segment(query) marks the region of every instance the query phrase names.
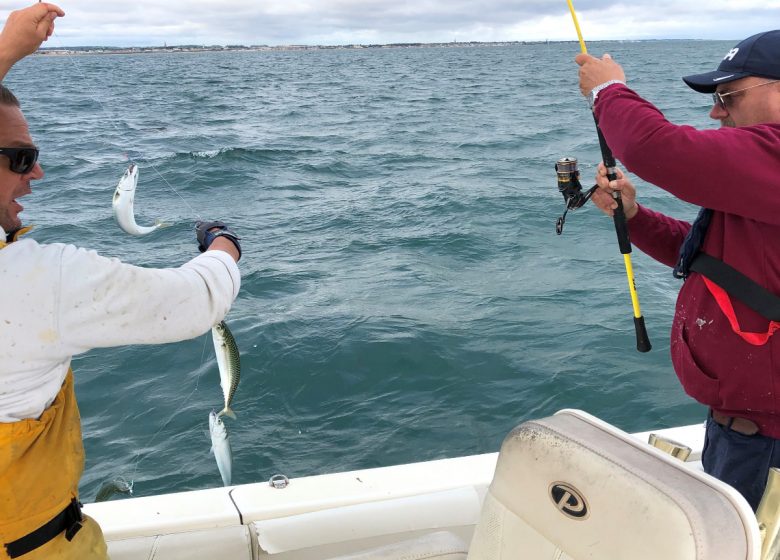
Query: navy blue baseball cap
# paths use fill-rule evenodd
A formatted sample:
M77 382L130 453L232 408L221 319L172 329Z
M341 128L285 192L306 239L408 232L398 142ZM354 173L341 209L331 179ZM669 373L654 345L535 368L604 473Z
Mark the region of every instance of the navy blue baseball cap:
M750 76L780 79L780 30L773 30L754 35L742 41L728 52L716 70L711 72L683 77L683 81L694 90L703 93L714 93L719 83L726 83Z

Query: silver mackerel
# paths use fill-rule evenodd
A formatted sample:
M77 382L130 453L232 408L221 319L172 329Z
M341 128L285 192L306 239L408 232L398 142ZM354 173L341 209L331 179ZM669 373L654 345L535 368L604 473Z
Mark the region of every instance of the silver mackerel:
M232 452L226 427L219 416L212 410L209 415L209 429L212 445L211 449L215 456L216 461L224 486L230 486L232 479Z
M148 234L168 225L159 220L152 226L141 226L136 223L134 212L134 201L138 180L138 168L136 164L131 163L121 178L115 190L112 205L116 221L123 231L131 235L140 236Z
M225 322L222 321L212 328L212 335L220 377L220 383L224 398L224 407L216 416L226 415L233 419L237 418L231 407L232 401L240 380L240 356L238 347L232 334Z

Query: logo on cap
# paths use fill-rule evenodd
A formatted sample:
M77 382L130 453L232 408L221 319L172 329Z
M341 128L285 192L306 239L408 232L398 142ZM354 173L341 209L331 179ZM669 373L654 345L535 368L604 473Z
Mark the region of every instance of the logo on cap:
M732 61L739 51L739 47L735 47L730 50L725 56L723 60L729 59L728 60Z

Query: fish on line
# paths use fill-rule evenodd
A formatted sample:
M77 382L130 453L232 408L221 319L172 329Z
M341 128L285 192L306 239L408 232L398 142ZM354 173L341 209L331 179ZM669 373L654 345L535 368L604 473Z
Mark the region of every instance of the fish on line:
M100 502L107 501L116 494L133 495L133 481L129 482L123 477L119 476L112 480L103 483L97 492L94 502Z
M232 452L226 427L216 412L212 410L209 415L209 428L212 446L211 450L214 454L219 472L221 476L224 486L230 486L232 479Z
M212 328L212 336L220 377L220 384L223 392L224 402L224 407L217 415L218 417L225 415L235 420L236 416L231 407L232 402L240 380L240 353L234 337L225 322L222 321Z
M122 230L131 235L140 236L146 235L161 228L169 225L158 219L153 226L141 226L137 224L134 214L134 200L137 187L139 174L137 165L132 162L122 176L115 190L112 205L115 218L118 224Z

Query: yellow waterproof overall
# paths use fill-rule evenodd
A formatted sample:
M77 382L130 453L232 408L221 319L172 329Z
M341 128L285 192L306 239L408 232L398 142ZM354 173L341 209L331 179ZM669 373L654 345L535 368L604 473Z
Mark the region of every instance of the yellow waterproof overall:
M83 470L84 456L79 412L75 397L72 371L69 371L63 384L52 405L38 418L9 423L0 423L0 560L11 558L5 545L15 542L42 527L60 514L78 495L78 483ZM84 516L81 526L69 542L64 530L44 544L18 557L22 560L54 559L95 560L108 559L107 550L101 529L93 519Z

